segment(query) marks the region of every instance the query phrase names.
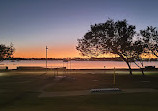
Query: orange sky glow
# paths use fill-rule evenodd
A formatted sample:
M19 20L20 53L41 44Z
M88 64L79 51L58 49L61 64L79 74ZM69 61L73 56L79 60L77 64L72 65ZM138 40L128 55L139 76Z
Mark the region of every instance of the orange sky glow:
M48 49L48 58L74 58L76 57L85 58L79 54L79 52L74 48L76 47L72 48L71 46L64 46L60 47L54 47L56 48L50 47ZM46 52L45 48L34 48L30 49L29 47L27 48L20 48L16 49L15 54L14 52L14 57L17 58L45 58L46 56ZM110 57L114 58L116 56L112 54L105 54L98 57L105 57L109 58ZM143 56L143 58L156 58L155 56L151 55L146 55L148 56Z
M78 53L80 52L75 49L75 45L64 45L62 46L55 46L57 47L48 46L48 58L76 58L74 57L86 58L82 56ZM46 56L46 51L45 46L35 47L31 47L32 46L28 47L18 47L14 49L16 49L14 55L15 58L45 58ZM117 57L116 55L110 54L105 54L100 56L98 56L102 58L103 57L112 58ZM157 58L152 55L148 55L146 56L141 56L144 58Z
M35 0L1 0L0 5L1 10L0 11L0 16L1 14L0 21L1 25L0 26L0 39L2 44L8 44L13 43L15 47L16 51L15 52L14 57L19 58L45 58L45 48L48 44L48 58L63 58L72 57L70 58L79 57L83 57L79 53L75 48L77 44L77 39L81 39L91 28L89 27L94 24L103 23L110 18L114 20L114 21L127 19L129 25L133 25L136 26L136 30L139 34L139 30L146 29L147 26L154 26L152 27L158 26L158 15L156 15L157 11L157 4L156 0L152 2L148 0L140 1L133 0L129 2L128 0L124 1L115 0L115 2L108 0L102 0L99 2L96 0ZM115 55L105 55L98 56L101 57L115 57ZM155 57L153 56L149 56L150 58ZM149 11L151 13L145 13Z
M62 46L54 47L48 46L48 58L71 58L78 57L85 58L78 53L80 52L75 49L75 46L67 45L68 46L64 45L66 46ZM42 47L32 47L34 48L29 47L25 48L27 47L21 48L16 48L16 50L14 54L14 57L19 58L45 58L46 56L46 50L44 46ZM115 55L110 54L107 54L99 56L100 57L115 57Z
M80 53L75 49L75 47L73 48L70 46L52 47L49 47L48 45L48 58L63 58L72 57L70 58L77 57L82 57L78 54ZM17 48L15 52L14 57L27 58L45 58L46 54L46 50L44 46L44 48L42 47L37 47L30 49L30 47L26 48Z

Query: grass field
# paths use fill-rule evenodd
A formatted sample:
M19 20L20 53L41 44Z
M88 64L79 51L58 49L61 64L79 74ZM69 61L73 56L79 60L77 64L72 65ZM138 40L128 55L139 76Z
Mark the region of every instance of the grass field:
M123 72L116 75L116 85L113 85L113 74L92 74L88 73L82 74L76 73L78 74L69 74L65 79L56 80L53 76L47 75L40 75L45 72L36 71L32 72L14 71L8 72L0 72L0 111L87 111L85 110L92 111L158 111L158 92L142 93L126 93L112 94L108 93L104 94L94 94L82 96L57 97L40 98L37 96L41 93L41 89L47 92L55 92L53 91L60 92L66 91L85 90L89 90L93 88L102 88L117 87L121 89L143 88L149 88L158 89L158 76L156 72L152 73L149 71L147 76L143 77L140 75L129 76Z

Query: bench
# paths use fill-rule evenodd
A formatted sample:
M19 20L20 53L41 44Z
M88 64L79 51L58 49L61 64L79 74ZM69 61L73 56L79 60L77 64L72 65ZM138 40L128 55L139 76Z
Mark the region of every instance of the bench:
M145 70L151 70L155 69L155 66L145 66Z
M117 92L122 91L118 88L104 88L102 89L91 89L90 91L91 93L98 92L103 92L101 93L106 92Z

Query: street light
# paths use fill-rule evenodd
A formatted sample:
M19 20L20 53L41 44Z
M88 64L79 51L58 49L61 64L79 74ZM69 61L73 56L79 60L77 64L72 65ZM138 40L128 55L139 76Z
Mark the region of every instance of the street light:
M46 45L46 73L47 71L47 53L48 47Z

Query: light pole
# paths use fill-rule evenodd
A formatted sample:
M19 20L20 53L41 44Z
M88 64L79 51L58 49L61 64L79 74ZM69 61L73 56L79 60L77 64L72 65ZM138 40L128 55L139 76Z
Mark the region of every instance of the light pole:
M114 66L114 71L113 82L114 86L116 83L116 73L115 68Z
M47 71L47 53L48 47L46 45L46 73Z

